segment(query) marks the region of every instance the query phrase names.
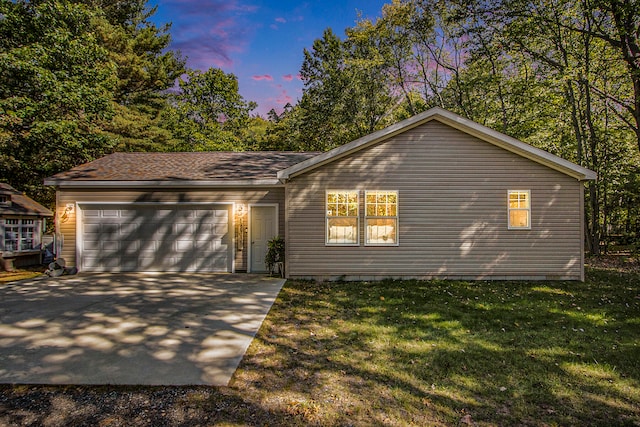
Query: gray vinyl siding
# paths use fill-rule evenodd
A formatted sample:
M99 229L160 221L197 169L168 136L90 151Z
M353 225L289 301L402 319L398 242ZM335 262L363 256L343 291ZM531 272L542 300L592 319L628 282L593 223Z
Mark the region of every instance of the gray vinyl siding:
M395 136L388 140L293 178L287 185L287 271L290 278L336 279L377 279L391 277L493 279L581 279L583 268L582 255L581 200L582 184L575 179L438 122L433 121ZM325 246L325 191L331 189L360 190L360 245L356 247ZM364 246L364 190L399 190L399 247ZM531 190L531 230L507 230L507 190Z
M57 212L61 215L67 203L113 203L117 202L132 203L229 203L244 204L243 217L236 215L234 219L235 265L236 271L242 271L247 269L247 256L248 252L246 231L248 226L248 204L279 204L279 222L278 229L284 237L284 223L285 219L284 204L284 188L277 188L258 188L249 190L241 189L185 189L163 190L127 189L79 189L59 188L57 199ZM61 256L67 261L68 266L76 266L76 218L74 214L65 222L61 222L58 217L58 229L63 236L64 242ZM243 236L242 240L238 238L241 232Z

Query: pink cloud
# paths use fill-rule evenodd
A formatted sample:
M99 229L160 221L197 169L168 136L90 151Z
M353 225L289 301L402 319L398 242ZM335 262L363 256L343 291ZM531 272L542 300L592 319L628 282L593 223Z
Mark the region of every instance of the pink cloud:
M275 100L275 102L281 105L284 105L288 103L293 103L294 99L290 96L288 94L286 90L282 90L280 94Z
M276 99L276 102L280 104L292 103L293 102L293 98L292 97L288 95L283 93Z
M279 23L285 23L287 22L285 18L281 17L277 17L276 19L275 17L275 21Z
M260 81L264 80L269 81L273 81L273 77L271 75L265 74L263 75L256 75L252 76L252 79L256 81Z
M283 74L282 79L285 81L289 82L293 80L293 75L291 74L286 74L288 75L284 75Z
M297 74L296 77L299 81L302 81L302 77L301 74Z

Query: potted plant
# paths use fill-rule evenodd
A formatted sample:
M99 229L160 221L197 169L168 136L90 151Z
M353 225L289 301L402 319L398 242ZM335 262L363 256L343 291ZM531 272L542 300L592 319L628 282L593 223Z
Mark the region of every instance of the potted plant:
M285 242L283 238L279 236L276 236L268 241L268 248L267 252L265 256L265 264L270 274L273 274L274 270L277 265L278 273L282 276L284 276Z

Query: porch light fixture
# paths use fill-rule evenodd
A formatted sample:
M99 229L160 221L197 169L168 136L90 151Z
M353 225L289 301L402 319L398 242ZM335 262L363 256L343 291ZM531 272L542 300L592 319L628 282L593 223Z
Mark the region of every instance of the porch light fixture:
M68 221L70 215L74 214L75 210L75 204L73 203L67 203L65 207L64 211L61 217L61 222L63 222L63 223Z

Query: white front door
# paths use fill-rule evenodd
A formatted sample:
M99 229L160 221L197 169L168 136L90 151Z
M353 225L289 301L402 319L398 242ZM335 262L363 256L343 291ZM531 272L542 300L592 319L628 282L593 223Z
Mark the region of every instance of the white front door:
M267 268L264 261L268 248L268 241L277 236L276 220L276 206L250 206L250 228L249 232L250 244L250 272L266 272Z

